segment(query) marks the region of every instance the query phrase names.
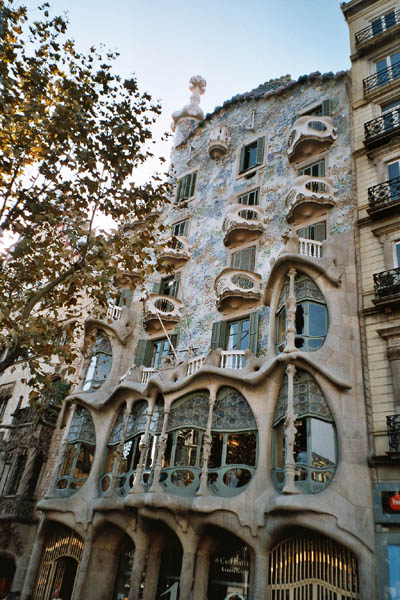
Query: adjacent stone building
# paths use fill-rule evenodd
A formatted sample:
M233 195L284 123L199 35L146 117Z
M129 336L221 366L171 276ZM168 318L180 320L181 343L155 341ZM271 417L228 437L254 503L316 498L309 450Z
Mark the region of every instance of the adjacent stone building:
M379 576L379 598L386 600L400 597L400 342L400 89L400 3L384 0L353 0L342 7L350 32L352 69L353 154L355 166L357 197L357 250L359 258L359 271L360 309L366 403L370 435L369 456L374 493L374 508Z
M190 103L172 116L175 139L172 160L176 175L176 190L171 204L160 217L169 228L170 244L158 254L158 273L150 279L145 297L135 291L135 273L121 275L118 299L103 320L88 319L87 332L92 345L82 369L81 382L68 397L55 434L61 438L55 472L38 507L41 517L25 578L23 596L33 593L36 600L49 600L57 588L63 600L76 599L228 599L377 599L373 500L367 461L368 443L358 307L354 221L355 197L348 73L306 75L295 82L288 76L267 82L249 93L237 95L204 117L199 102L207 84L200 76L190 79ZM131 235L140 235L140 224L136 224Z

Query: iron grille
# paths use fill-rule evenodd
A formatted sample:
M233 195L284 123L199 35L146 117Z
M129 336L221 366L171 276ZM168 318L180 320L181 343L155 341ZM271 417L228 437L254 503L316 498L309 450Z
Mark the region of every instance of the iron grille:
M395 63L397 64L392 65L387 68L376 73L368 77L363 80L364 94L376 88L384 85L399 78L400 76L400 63Z
M396 201L400 200L400 177L396 177L368 189L368 193L369 203L370 208L377 208L382 207Z
M400 9L392 12L388 15L384 16L384 23L380 20L372 23L355 34L355 40L356 46L374 37L400 23Z
M386 297L400 294L400 268L397 268L379 273L374 274L374 279L375 295L376 299L381 299Z
M394 130L400 127L400 107L399 107L379 117L369 121L364 124L366 141L367 141L383 134Z
M389 452L400 452L400 414L395 415L391 415L386 417L387 421L387 428L389 440Z

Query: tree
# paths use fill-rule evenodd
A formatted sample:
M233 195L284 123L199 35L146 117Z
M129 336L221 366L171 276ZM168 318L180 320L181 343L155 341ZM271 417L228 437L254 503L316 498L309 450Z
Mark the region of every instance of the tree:
M160 228L157 224L157 212L165 200L169 185L156 175L146 185L136 186L131 174L152 155L148 147L152 136L150 127L161 110L147 93L140 93L135 79L123 80L111 70L116 53L104 53L92 48L85 54L77 50L73 41L67 37L67 21L60 17L50 18L47 3L41 7L41 21L29 22L27 7L14 5L12 0L0 0L0 234L4 244L10 235L15 243L0 256L0 351L7 349L0 362L0 374L19 358L25 359L37 381L46 380L42 365L57 355L66 365L72 365L76 353L74 340L84 297L91 306L104 310L109 292L118 273L137 271L142 277L151 270L147 251L157 243ZM94 227L98 215L113 219L115 229L108 233ZM133 235L129 225L141 223L140 234Z

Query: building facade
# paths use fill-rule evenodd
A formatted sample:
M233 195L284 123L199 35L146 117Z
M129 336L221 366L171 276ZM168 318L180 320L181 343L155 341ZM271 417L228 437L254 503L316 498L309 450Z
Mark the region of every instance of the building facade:
M23 595L34 594L35 600L49 600L57 588L63 600L125 598L132 600L307 599L377 599L373 498L367 461L368 441L358 308L354 218L355 200L349 75L344 73L304 76L295 82L288 76L269 81L248 93L236 96L204 117L199 102L206 85L200 76L190 79L190 103L172 116L175 139L172 160L176 175L175 194L162 216L171 243L158 253L157 274L150 278L146 295L135 292L135 273L121 275L119 296L104 319L87 320L88 345L80 382L68 397L55 434L60 440L54 473L38 508L41 516L24 580ZM138 223L131 235L141 235Z
M349 26L352 68L353 151L357 189L357 249L359 257L360 312L365 380L365 393L370 435L369 456L374 493L376 533L379 573L379 597L385 600L400 597L400 344L400 223L399 219L400 195L400 3L381 0L352 0L341 7Z

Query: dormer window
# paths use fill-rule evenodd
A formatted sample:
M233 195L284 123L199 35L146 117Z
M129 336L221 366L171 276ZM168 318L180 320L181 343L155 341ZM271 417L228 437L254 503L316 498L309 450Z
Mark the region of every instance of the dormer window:
M260 165L263 163L264 155L264 137L261 137L249 144L242 147L241 151L240 160L239 174L243 173Z

